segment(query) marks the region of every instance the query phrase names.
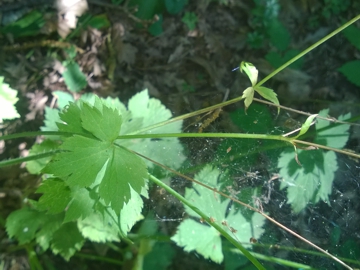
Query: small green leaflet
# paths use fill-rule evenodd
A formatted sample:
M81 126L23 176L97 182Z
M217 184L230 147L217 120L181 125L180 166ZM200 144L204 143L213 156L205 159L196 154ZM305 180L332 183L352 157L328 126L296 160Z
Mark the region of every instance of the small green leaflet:
M332 185L338 166L337 159L335 153L331 151L315 150L298 150L298 158L302 165L300 167L295 160L293 152L288 152L284 151L279 158L278 163L279 173L283 179L280 188L282 189L287 188L288 203L291 204L293 211L297 213L304 209L309 202L316 203L321 200L328 201L328 197L331 193L332 189ZM349 125L339 124L330 124L327 120L317 119L316 127L317 135L314 141L316 143L336 148L341 148L345 146L349 136ZM306 121L302 128L305 133L316 115L312 115ZM350 118L350 113L339 117L339 121L345 121ZM320 116L327 116L329 110L327 108L319 113Z
M53 233L60 227L63 219L63 214L59 215L47 215L43 212L38 211L35 209L31 209L26 207L13 212L9 216L6 221L6 228L7 232L10 237L16 237L20 244L30 243L35 237L37 243L45 250L49 247L51 242Z
M50 246L55 254L59 254L67 260L78 250L80 250L85 240L80 233L75 223L73 222L62 224L63 214L57 215L47 215L43 212L28 208L22 208L22 209L12 212L7 219L6 224L7 231L10 237L16 237L20 245L31 242L35 237L37 243L45 250Z
M249 78L252 86L255 86L257 82L258 78L258 71L255 66L251 63L242 61L240 65L240 70L241 72L245 72Z
M63 73L62 75L65 83L71 92L79 92L84 88L87 86L87 80L85 74L81 71L79 66L76 62L72 61L66 63L64 61L63 65L64 65L66 69Z
M23 208L18 210L11 213L8 217L6 221L6 229L10 238L15 236L19 242L19 246L23 244L28 243L34 239L37 231L43 225L41 224L46 224L49 219L44 213L28 208Z
M249 78L251 82L252 86L245 89L242 96L244 99L245 108L247 109L251 104L253 100L255 90L258 94L259 94L264 98L268 100L277 105L279 105L279 102L277 98L277 95L272 89L261 86L257 86L258 76L258 71L254 65L250 63L242 61L240 65L240 70L241 72L245 72ZM280 110L278 106L278 114Z
M233 205L229 210L229 214L225 217L230 201L229 199L221 201L218 195L204 187L193 183L193 189L186 188L185 194L185 198L191 202L205 213L219 225L228 230L230 234L237 240L241 242L248 242L251 237L259 238L264 231L262 227L264 224L264 217L257 213L252 214L250 223ZM206 258L209 258L215 262L221 263L224 257L222 250L221 238L219 232L215 229L205 224L202 224L192 219L185 219L178 228L177 232L172 238L179 246L184 247L184 251L196 251L201 254ZM219 170L208 165L194 177L195 179L215 188L220 189L221 183L218 183L218 177L222 183L224 177ZM188 207L185 207L187 213L191 216L196 218L200 217ZM232 233L230 228L235 229Z
M70 188L77 187L81 188L90 187L96 180L99 172L102 171L102 176L99 185L99 195L104 201L106 205L110 205L117 214L131 198L131 187L139 194L145 185L147 174L147 170L144 161L140 158L126 149L114 145L114 141L119 134L122 122L122 119L119 111L107 106L105 101L95 97L94 106L80 100L77 104L72 103L61 113L60 118L65 123L58 123L59 131L64 131L78 133L79 135L64 138L64 141L60 148L63 152L55 156L52 162L45 167L44 172L52 174L60 178L65 179Z
M302 125L298 135L294 137L297 138L306 133L310 127L314 119L318 114L314 114L314 115L309 116L303 125Z
M54 254L60 254L64 259L68 261L75 253L75 252L80 250L84 244L85 240L78 230L76 223L70 222L71 223L66 223L61 226L55 233L54 231L51 247Z

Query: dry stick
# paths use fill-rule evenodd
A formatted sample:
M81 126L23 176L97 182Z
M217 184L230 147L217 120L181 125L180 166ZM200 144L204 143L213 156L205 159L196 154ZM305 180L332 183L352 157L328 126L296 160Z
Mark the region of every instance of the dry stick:
M348 269L353 270L352 268L336 257L325 250L319 247L300 235L289 229L285 226L280 223L264 213L258 209L255 208L224 193L199 181L187 176L172 169L147 157L137 152L127 149L137 155L163 168L185 179L202 186L227 198L249 209L258 213L281 228L286 231L308 244L321 252L325 254L343 266Z
M253 98L255 101L279 108L293 112L304 115L309 116L313 115L313 114L301 111L287 107L280 105L275 104L267 101L256 98ZM350 122L340 121L335 118L327 118L319 115L314 118L317 118L329 121L330 122L345 124L360 126L360 124L352 123Z

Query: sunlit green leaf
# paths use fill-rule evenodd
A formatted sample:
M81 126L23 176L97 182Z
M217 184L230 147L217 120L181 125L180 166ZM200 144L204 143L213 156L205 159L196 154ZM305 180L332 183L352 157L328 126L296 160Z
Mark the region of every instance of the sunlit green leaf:
M20 245L32 241L35 237L36 231L40 228L42 224L46 223L48 220L48 216L46 216L44 212L40 212L32 209L26 208L22 208L22 209L14 211L9 215L6 221L6 228L7 232L10 237L14 237L18 240Z
M330 193L331 195L333 181L338 167L337 159L335 153L331 151L325 152L322 150L306 150L308 151L298 150L298 159L302 165L301 167L296 161L294 152L283 152L278 161L279 173L283 179L281 183L281 189L287 188L288 202L295 212L299 212L305 208L310 203L316 203L321 200L328 202ZM349 125L339 124L332 124L328 121L318 118L316 125L316 134L315 143L321 144L335 148L341 148L345 146L349 136ZM341 122L350 118L350 114L338 117ZM329 109L320 111L319 115L327 117ZM313 115L306 120L309 126L315 115Z
M58 230L54 232L51 247L55 255L56 254L59 254L67 261L74 255L76 251L80 250L83 245L85 240L78 230L76 223L70 222L71 223L66 223L61 226Z
M288 203L291 204L293 211L297 213L304 209L309 202L316 203L321 200L328 201L328 197L331 193L335 173L338 167L335 153L330 151L324 153L320 150L302 151L300 149L298 156L302 166L299 166L294 159L294 152L284 152L279 159L278 166L280 169L280 174L283 178L280 188L282 189L286 188L287 190ZM320 155L316 155L317 151Z
M258 71L254 65L251 63L242 61L240 65L240 71L246 73L251 82L252 86L255 86L257 82L258 78Z
M253 100L254 93L254 89L253 87L249 87L243 91L242 99L243 98L244 98L244 102L246 110L249 106L250 106Z
M63 73L62 75L66 84L70 91L75 92L79 92L86 87L87 83L87 80L85 75L80 69L79 65L75 62L72 61L66 65L66 69Z
M267 100L268 100L277 105L279 105L279 100L278 102L277 94L271 89L266 87L260 86L255 88L255 91L261 95L261 96ZM278 107L278 114L280 111L280 107Z
M262 227L264 223L264 217L257 213L253 213L249 216L250 222L241 214L235 206L229 207L230 199L222 200L212 191L204 187L194 183L192 189L186 188L185 194L185 198L190 201L217 224L229 232L234 238L243 243L248 242L251 237L259 238L264 231ZM200 254L218 263L223 262L223 257L220 233L212 227L198 222L193 219L187 219L182 222L172 240L174 241L186 251L196 251ZM217 189L220 189L220 184L226 176L216 169L208 165L194 177L195 179ZM200 217L191 209L185 206L186 211L191 217L198 218Z
M20 117L14 105L18 100L17 95L17 91L11 88L10 88L8 84L4 83L4 77L0 77L0 123L2 123L4 118L5 119L12 119Z

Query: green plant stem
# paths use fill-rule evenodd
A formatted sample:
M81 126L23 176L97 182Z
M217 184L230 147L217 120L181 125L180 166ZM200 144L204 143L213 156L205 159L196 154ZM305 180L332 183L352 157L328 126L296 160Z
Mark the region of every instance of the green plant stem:
M86 136L83 134L79 134L71 132L51 131L36 131L34 132L28 132L18 133L6 135L0 137L0 140L7 140L19 138L28 137L33 137L45 135L47 136L51 135L58 136L68 136L77 135Z
M323 43L343 30L355 22L360 19L360 13L359 15L355 17L326 36L315 43L294 57L278 68L272 72L267 76L255 85L254 88L262 85L271 78L284 69L294 62L302 57Z
M231 133L166 133L162 134L146 134L126 135L122 135L117 137L117 139L125 139L148 138L163 138L167 137L188 138L227 138L250 139L275 140L287 142L293 145L298 144L313 146L313 147L336 152L357 158L360 158L360 155L355 153L350 152L339 149L333 148L326 146L305 141L295 139L290 137L286 137L279 135L254 134Z
M32 244L26 244L25 247L28 255L29 263L31 267L31 269L39 270L43 270L43 268L41 264L38 259L37 255Z
M242 100L244 98L241 96L230 100L226 101L212 106L189 113L176 117L164 121L144 128L129 134L136 134L143 133L150 130L178 121L182 120L202 114L207 112L212 111L237 102Z
M211 226L213 227L223 235L230 242L243 253L244 257L245 256L259 269L265 270L265 269L255 257L237 241L230 235L220 226L215 223L216 222L211 222L210 217L206 216L203 212L192 204L186 199L170 187L165 184L154 176L149 174L149 179L159 186L163 188L171 194L185 205L186 205L199 215L202 218Z
M92 254L76 253L74 256L86 259L99 261L104 262L121 266L122 264L123 266L123 262L122 262L118 260L113 259L101 256L94 255Z
M57 153L62 152L62 150L54 150L56 151L52 151L34 155L26 156L28 157L15 158L8 160L0 161L0 168L2 167L9 166L26 162L52 156L56 154Z
M164 133L162 134L144 134L126 135L122 135L117 137L117 139L125 139L148 138L163 138L167 137L188 138L228 138L249 139L253 139L274 140L283 141L291 143L292 139L288 137L284 137L280 135L255 134L233 133Z
M287 266L293 268L307 270L313 270L316 269L311 267L311 266L295 262L279 258L274 257L272 256L268 256L266 255L253 252L251 252L252 255L257 258L261 260L268 261L274 263L279 264L283 266Z

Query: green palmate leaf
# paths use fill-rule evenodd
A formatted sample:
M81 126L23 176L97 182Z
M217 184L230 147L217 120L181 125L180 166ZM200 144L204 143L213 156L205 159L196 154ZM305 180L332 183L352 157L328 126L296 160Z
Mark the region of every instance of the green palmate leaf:
M245 72L249 78L251 82L252 86L255 86L257 82L258 78L258 71L254 65L251 63L242 61L240 65L240 70L241 72Z
M306 133L310 127L312 122L313 122L314 118L319 114L315 114L310 116L309 116L305 122L301 127L299 134L296 136L294 137L297 138Z
M342 74L346 76L349 81L358 86L360 86L360 64L360 60L353 60L355 61L350 61L346 63L338 69Z
M261 86L259 87L255 87L255 91L261 95L264 98L272 102L277 105L279 105L279 101L278 100L277 95L272 89ZM278 106L278 113L280 112L280 108Z
M205 213L215 222L229 231L237 241L244 242L248 242L251 237L259 238L263 231L262 227L264 223L264 219L259 213L254 213L246 219L234 206L229 207L230 200L228 199L221 201L214 192L194 183L193 189L186 188L185 198L190 201L198 208ZM178 245L183 247L187 251L196 251L204 256L218 263L222 263L223 257L220 233L212 227L199 223L192 219L187 219L181 223L176 234L172 238ZM207 165L200 173L196 175L195 179L215 188L220 189L220 183L219 183L224 176L220 174L220 171ZM187 214L195 218L199 216L192 210L185 206Z
M18 100L17 95L17 91L10 88L8 84L3 83L4 79L5 78L0 76L0 123L2 123L4 118L5 119L12 119L20 117L14 105Z
M251 104L253 100L254 92L254 88L252 87L248 87L248 88L244 90L242 97L243 98L244 98L245 109L249 108L249 107Z
M85 88L87 84L87 82L85 74L81 72L79 65L75 62L71 61L65 65L66 69L63 73L62 75L66 84L70 91L74 92L78 92Z
M305 208L309 202L316 203L322 200L328 202L328 197L331 193L333 180L338 166L336 156L334 152L325 152L321 150L303 151L299 150L298 159L303 166L299 166L295 160L293 152L283 152L278 161L279 174L282 176L283 180L281 184L281 189L287 188L288 196L288 202L292 207L295 212L299 212ZM345 146L349 136L349 125L330 124L327 120L318 119L315 126L317 133L315 140L316 143L336 148L341 148ZM340 121L346 121L350 116L350 114L338 117ZM319 115L323 116L327 116L329 109L320 111ZM310 124L315 115L313 115L306 120Z
M54 231L51 247L55 255L56 254L59 254L67 261L74 255L76 251L80 250L83 245L85 240L78 230L76 223L66 223L61 226L55 233Z
M278 162L278 167L281 168L279 173L283 178L280 188L282 189L287 188L287 193L288 203L290 203L294 212L298 213L306 207L308 203L316 203L321 200L328 201L328 197L331 193L332 185L336 171L338 167L335 152L328 152L324 153L319 150L314 150L312 151L299 151L298 158L302 164L301 168L295 161L293 152L286 153L282 153Z
M44 172L51 173L65 180L71 189L78 187L82 188L92 186L96 181L99 182L99 193L101 197L107 205L111 205L115 212L119 213L122 208L131 198L131 187L139 194L144 186L147 176L147 172L145 164L139 157L125 149L114 145L113 141L118 133L120 132L121 118L118 111L107 106L105 101L95 98L95 102L93 107L85 102L79 100L78 105L73 103L69 105L66 111L62 113L60 117L64 124L58 124L59 130L82 133L84 136L76 135L64 139L64 143L60 148L63 152L55 156L54 160L44 170ZM80 122L82 128L76 127ZM100 171L102 175L98 175Z
M82 108L81 113L82 124L83 128L90 132L101 141L110 141L110 142L114 141L119 134L122 121L119 111L113 109L106 106L100 106L98 110L86 103L85 102Z

